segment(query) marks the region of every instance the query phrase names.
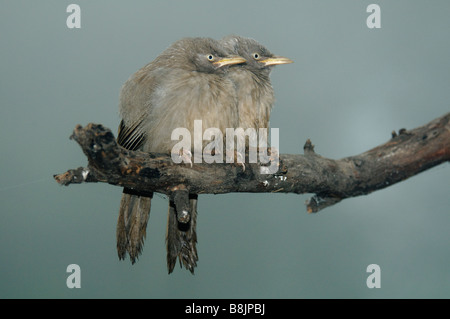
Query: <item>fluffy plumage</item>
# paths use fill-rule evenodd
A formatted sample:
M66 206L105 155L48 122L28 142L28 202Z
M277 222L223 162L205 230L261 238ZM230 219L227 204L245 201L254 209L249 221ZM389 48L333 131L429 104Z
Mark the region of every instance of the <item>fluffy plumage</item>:
M230 67L227 77L232 80L235 85L238 104L239 122L239 126L244 129L252 128L256 129L263 128L269 128L270 115L275 100L274 93L269 76L274 66L280 64L292 63L293 61L287 58L275 55L262 45L255 40L235 35L230 35L219 40L229 54L236 54L242 56L247 62Z
M227 66L246 61L225 51L217 41L209 38L184 38L174 43L154 60L139 70L126 81L121 90L119 111L122 119L119 129L118 141L124 148L137 149L147 152L170 153L172 148L178 141L171 141L171 133L176 128L187 128L193 137L194 120L202 120L203 128L216 127L223 131L229 127L237 127L238 123L237 99L234 83L226 75ZM120 208L117 230L117 246L119 258L123 259L128 251L133 264L141 252L150 209L151 194L141 194L128 190L124 190ZM183 265L193 273L198 259L196 247L197 237L195 229L197 212L197 195L190 194L190 222L186 224L179 223L176 217L177 213L174 203L170 201L166 238L168 271L172 273L177 257Z

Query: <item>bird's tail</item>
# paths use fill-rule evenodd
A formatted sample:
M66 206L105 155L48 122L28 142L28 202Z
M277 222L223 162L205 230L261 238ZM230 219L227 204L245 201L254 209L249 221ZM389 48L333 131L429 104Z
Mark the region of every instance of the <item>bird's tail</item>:
M174 202L170 201L169 206L168 220L166 236L167 260L167 265L169 274L173 271L177 258L179 258L180 266L184 265L185 268L189 270L193 275L194 269L197 265L198 258L196 246L197 240L196 228L197 208L197 195L190 195L189 199L190 209L190 219L188 223L182 223L177 220L177 211Z
M144 240L146 236L146 230L149 217L153 193L137 193L125 188L121 200L119 214L116 231L117 248L119 259L125 259L127 250L128 251L132 264L134 264L142 251Z

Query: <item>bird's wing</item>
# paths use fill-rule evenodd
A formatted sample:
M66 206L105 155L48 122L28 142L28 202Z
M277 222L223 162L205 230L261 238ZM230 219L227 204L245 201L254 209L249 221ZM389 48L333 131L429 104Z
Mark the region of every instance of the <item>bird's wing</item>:
M128 126L125 124L124 120L121 120L118 131L118 135L117 140L118 144L125 148L129 150L136 150L141 147L144 142L146 138L146 134L142 129L142 124L144 120L143 115L139 120L135 122Z
M145 143L147 136L148 124L152 122L152 112L155 107L154 100L157 100L157 89L164 80L164 74L168 72L167 68L161 67L156 62L152 62L139 70L128 79L124 85L121 92L119 110L122 116L122 120L119 126L117 142L123 147L130 150L137 150Z

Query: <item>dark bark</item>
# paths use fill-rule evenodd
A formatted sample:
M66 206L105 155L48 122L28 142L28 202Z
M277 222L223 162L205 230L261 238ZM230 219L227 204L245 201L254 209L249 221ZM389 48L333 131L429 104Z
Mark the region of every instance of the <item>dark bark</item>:
M149 154L137 151L128 151L119 146L110 130L96 124L89 124L85 127L77 126L71 138L78 142L88 159L88 168L81 167L53 177L62 185L87 182L102 182L134 189L138 191L157 192L173 196L177 190L186 189L189 193L200 194L215 194L237 192L248 192L259 193L270 192L293 193L314 193L315 195L306 203L308 212L316 212L346 198L364 195L402 181L425 170L450 160L450 113L449 113L423 126L410 130L401 129L398 134L393 132L389 141L362 154L337 160L325 158L315 153L313 145L308 139L304 147L304 155L280 154L280 165L277 174L260 174L260 164L245 164L245 169L240 165L223 163L206 164L175 164L168 154Z

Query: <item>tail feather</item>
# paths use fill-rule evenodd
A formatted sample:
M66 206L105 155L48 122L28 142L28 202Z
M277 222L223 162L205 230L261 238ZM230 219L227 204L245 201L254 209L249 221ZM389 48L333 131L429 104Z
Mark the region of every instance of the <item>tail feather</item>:
M197 208L197 195L191 195L189 202L190 202L190 221L184 224L177 221L176 210L173 201L169 202L169 207L167 231L166 236L167 258L167 265L169 274L173 271L177 258L179 259L180 267L183 266L192 273L194 273L194 269L197 265L198 257L196 246L197 240L196 228Z
M175 206L173 202L169 202L168 221L167 223L166 238L167 260L167 264L169 275L173 270L181 247L181 243L178 239L176 235L178 231L178 222L176 217L176 213Z
M119 215L116 232L117 248L119 259L124 259L127 251L128 251L132 264L134 264L141 253L146 235L146 230L151 208L151 197L141 196L134 194L123 193L120 205Z

